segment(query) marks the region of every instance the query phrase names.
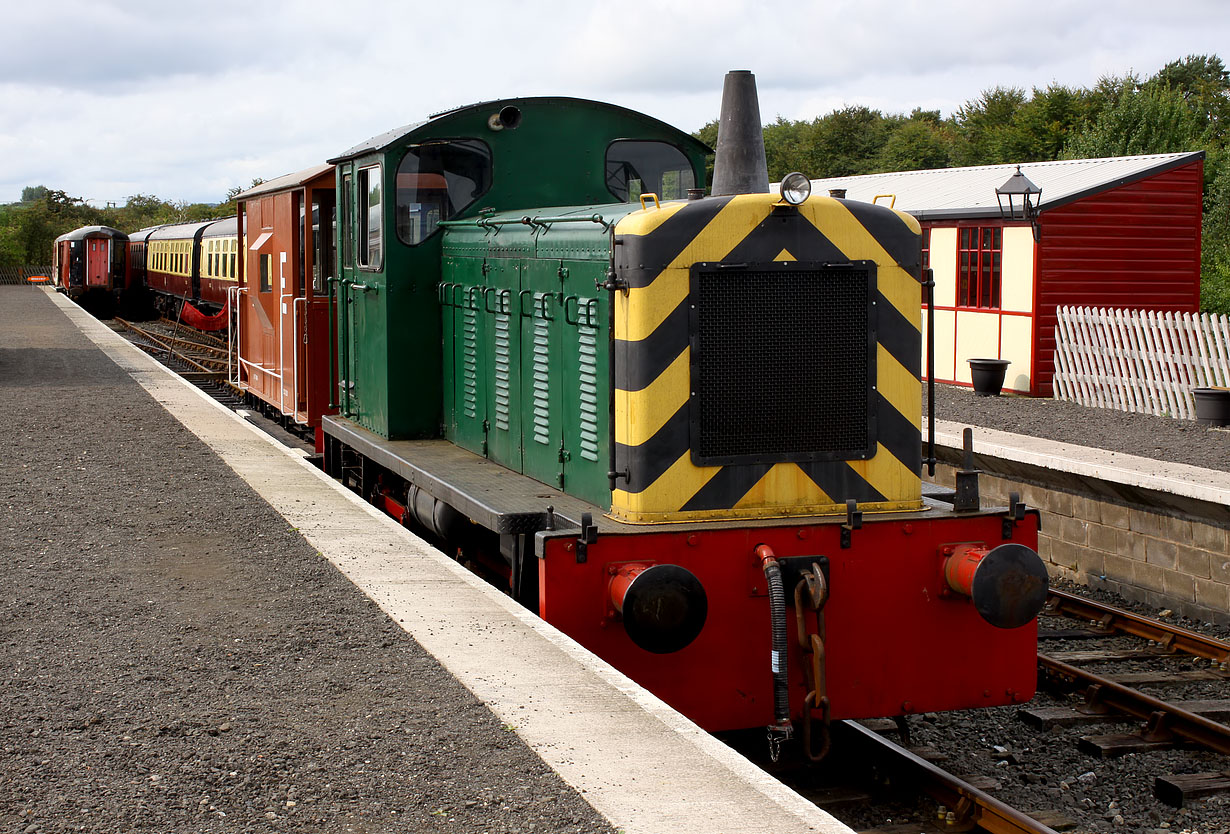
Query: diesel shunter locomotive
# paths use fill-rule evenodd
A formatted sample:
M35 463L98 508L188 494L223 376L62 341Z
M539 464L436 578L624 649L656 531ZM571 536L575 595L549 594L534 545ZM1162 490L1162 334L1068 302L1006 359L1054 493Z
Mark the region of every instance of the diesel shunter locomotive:
M378 137L336 158L338 275L331 282L336 320L336 414L322 418L325 469L506 587L552 623L709 730L767 727L778 741L801 726L812 756L822 755L825 721L1007 704L1034 693L1037 613L1045 596L1046 572L1035 551L1039 517L1020 506L982 510L968 475L957 494L924 494L920 437L923 276L918 222L892 208L809 194L807 178L795 174L770 194L752 75L728 75L711 196L704 196L705 146L664 124L620 108L572 99L517 99L472 105Z

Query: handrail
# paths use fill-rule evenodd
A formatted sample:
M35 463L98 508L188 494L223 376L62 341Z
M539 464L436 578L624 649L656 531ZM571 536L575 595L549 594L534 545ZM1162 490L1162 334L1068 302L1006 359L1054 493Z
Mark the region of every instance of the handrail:
M294 347L292 359L294 363L293 369L292 402L292 418L299 424L306 424L308 420L299 418L299 370L298 349L301 342L300 333L299 304L302 304L304 312L302 322L304 329L304 338L306 338L307 310L307 296L299 296L292 301L292 320Z
M285 337L284 329L285 321L284 305L287 298L292 299L292 329L294 325L293 302L295 294L282 292L279 296L278 327L277 331L278 335L279 367L282 371L281 379L285 379L285 359L284 355ZM285 405L285 385L279 385L279 410L282 416L291 416L292 412L287 412ZM282 286L285 286L284 274L281 278ZM292 358L294 355L294 348L292 344Z
M596 213L589 215L550 216L523 216L518 218L490 219L481 217L461 220L442 221L437 225L447 227L456 227L471 226L480 228L495 229L509 225L525 225L547 229L554 223L595 223L600 225L605 229L609 229L613 224L605 220L601 214Z

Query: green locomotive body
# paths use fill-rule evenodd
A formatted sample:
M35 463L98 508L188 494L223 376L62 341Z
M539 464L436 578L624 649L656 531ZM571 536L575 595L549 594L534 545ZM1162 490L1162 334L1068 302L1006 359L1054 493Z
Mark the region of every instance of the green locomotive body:
M443 269L441 222L524 207L625 202L642 191L683 196L690 187L703 186L706 146L679 130L642 114L612 105L563 97L513 99L466 106L376 137L335 157L338 194L337 250L340 267L335 291L337 323L337 406L341 415L384 438L440 437L445 397L442 385L442 320L438 291Z

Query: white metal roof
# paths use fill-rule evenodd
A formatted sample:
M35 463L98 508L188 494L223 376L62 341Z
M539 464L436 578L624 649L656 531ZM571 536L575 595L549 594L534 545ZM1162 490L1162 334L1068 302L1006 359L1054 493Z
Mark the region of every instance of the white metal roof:
M848 199L870 202L878 195L895 195L894 207L923 219L970 217L1000 214L995 189L1003 185L1018 167L1012 164L887 173L813 180L813 194L826 195L829 189L846 188ZM1203 151L1095 159L1067 160L1020 164L1020 171L1041 189L1041 211L1203 158ZM889 200L881 198L880 203L887 205Z

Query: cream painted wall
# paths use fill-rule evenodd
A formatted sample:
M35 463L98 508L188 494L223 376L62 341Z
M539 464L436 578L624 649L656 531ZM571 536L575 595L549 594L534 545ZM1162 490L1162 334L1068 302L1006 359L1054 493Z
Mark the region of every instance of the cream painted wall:
M1025 316L1002 316L1001 352L999 358L1006 359L1012 362L1007 369L1004 386L1006 390L1029 392L1031 387L1032 369L1032 328L1033 318Z
M1035 242L1030 227L1005 227L1003 231L1001 271L1001 309L1007 311L1033 313L1034 260Z
M935 312L936 334L936 345L935 372L937 380L951 380L953 372L954 338L954 324L955 312L938 310ZM924 313L923 341L924 351L927 343L926 325ZM926 367L924 363L923 371L924 377L926 373Z
M956 361L956 381L967 383L972 383L971 373L967 360L971 358L999 358L999 313L987 313L963 312L957 312ZM941 355L937 347L937 358Z
M935 292L935 304L939 306L956 307L957 239L957 228L933 228L931 232L930 249L930 264L933 270L936 285ZM937 357L944 354L937 351Z

